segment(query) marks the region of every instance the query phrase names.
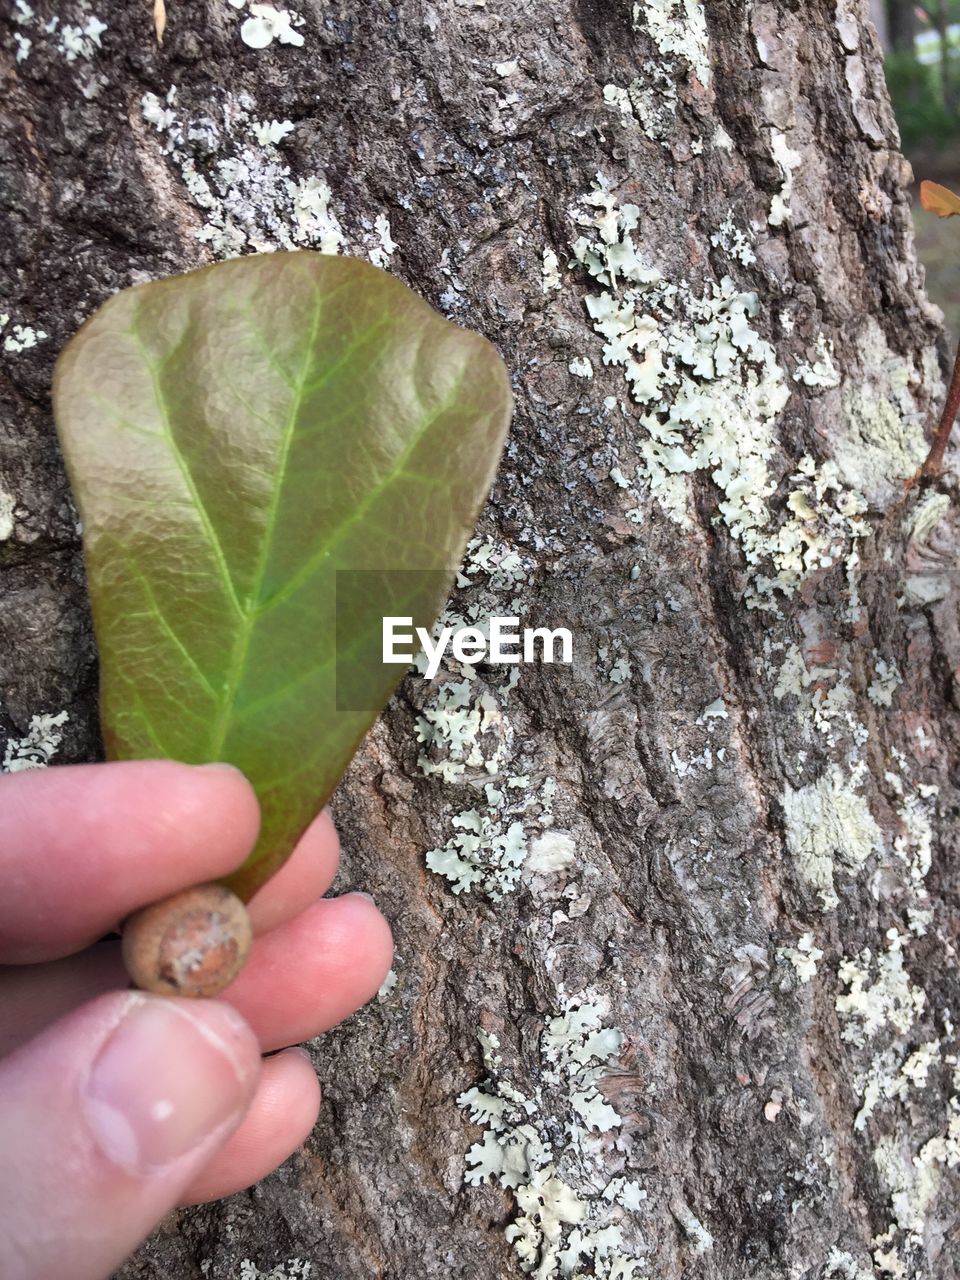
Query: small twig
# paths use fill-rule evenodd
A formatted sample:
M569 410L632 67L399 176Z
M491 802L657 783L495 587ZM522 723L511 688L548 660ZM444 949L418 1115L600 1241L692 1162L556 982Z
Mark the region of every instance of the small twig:
M954 423L960 410L960 348L958 348L951 382L945 406L934 439L930 452L919 474L919 480L926 481L936 479L941 473L944 456Z
M164 0L154 0L154 7L153 12L155 31L158 45L162 46L164 34L166 26L166 12Z

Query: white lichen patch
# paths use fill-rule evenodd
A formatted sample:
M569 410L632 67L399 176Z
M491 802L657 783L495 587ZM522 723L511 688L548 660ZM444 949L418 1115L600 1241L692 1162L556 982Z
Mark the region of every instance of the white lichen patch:
M874 676L867 690L868 699L879 707L888 707L892 705L894 695L897 689L902 683L902 678L895 663L889 663L878 655L874 662Z
M794 188L794 173L802 162L802 154L789 146L785 134L774 127L771 131L771 148L772 158L779 168L781 176L781 188L772 198L768 221L771 226L780 227L790 221L792 214L791 204Z
M798 363L794 373L794 380L812 388L827 389L834 389L840 386L841 379L833 360L833 345L822 333L817 337L815 354L811 361Z
M16 60L20 64L28 58L35 42L39 42L71 64L93 59L102 47L101 37L108 29L108 25L91 12L87 0L74 0L74 4L61 5L62 12L45 19L40 18L31 6L22 0L15 0L13 19L20 27L33 30L33 36L26 36L23 31L15 32Z
M905 940L895 927L886 931L887 947L875 960L869 948L864 949L856 960L848 959L842 962L838 971L839 980L848 989L837 996L836 1007L844 1023L842 1039L862 1047L881 1030L889 1028L904 1036L927 1005L924 991L914 985L904 966L903 957Z
M381 214L374 219L373 228L373 237L375 242L368 252L369 259L373 265L385 270L389 268L390 260L398 247L397 243L393 240L390 224L386 215Z
M670 64L653 61L644 66L643 75L636 78L626 87L611 83L604 86L603 92L604 102L618 110L622 122L626 125L639 126L648 138L666 146L672 134L679 100L676 77Z
M297 28L302 27L305 21L302 16L289 9L279 9L268 3L250 3L249 8L250 16L243 21L240 33L242 41L252 49L265 49L275 40L280 44L284 44L302 47L304 43L304 38Z
M16 501L13 495L5 490L0 483L0 542L8 540L12 537L15 531L15 514Z
M313 1262L295 1256L272 1267L267 1271L262 1271L252 1260L246 1259L241 1260L237 1280L311 1280L315 1275ZM201 1262L201 1273L206 1276L213 1261L205 1265Z
M13 773L46 767L56 754L61 744L63 735L60 731L69 718L67 710L56 714L37 714L31 718L26 735L19 739L8 739L0 772Z
M819 780L796 790L787 783L783 801L787 845L802 879L817 890L824 910L833 910L838 904L834 881L835 870L839 869L849 875L855 875L873 853L883 851L882 833L871 813L865 797L855 789L853 780L845 777L839 766L833 764Z
M572 836L567 832L549 829L531 842L523 870L525 878L529 877L559 875L572 871L577 865L576 844Z
M783 947L778 952L779 958L789 961L793 966L800 984L806 984L816 977L818 962L824 958L824 952L815 945L814 938L812 932L807 932L798 939L795 947Z
M391 968L382 983L377 993L377 1000L382 1003L388 1000L397 985L398 980L398 976L395 969Z
M527 840L522 821L507 822L510 813L499 808L482 813L476 808L463 811L453 816L452 821L455 833L443 848L428 851L425 858L428 868L449 880L455 894L475 889L482 890L492 901L497 901L516 887L527 851Z
M544 248L542 256L541 283L541 290L544 294L561 289L561 280L559 272L559 257L552 248Z
M872 1267L867 1262L861 1263L849 1253L834 1247L828 1256L821 1280L875 1280L875 1275Z
M475 800L449 817L452 832L443 845L426 851L427 867L448 879L456 895L475 889L496 902L518 886L532 835L550 828L556 783L550 776L534 785L527 775L510 768L519 747L505 706L519 676L519 667L492 670L481 679L475 666L458 662L448 653L436 689L417 720L417 736L422 748L417 762L422 775L471 789ZM532 562L508 547L474 537L469 544L457 581L462 594L443 611L434 629L473 627L488 636L490 617L520 617L527 608L521 594L529 579ZM422 654L416 663L423 673L426 663Z
M283 141L286 136L294 130L294 124L288 120L282 121L273 120L264 122L252 121L251 130L259 145L263 146L272 145L277 145Z
M41 342L47 339L48 335L44 330L14 322L10 325L10 317L8 313L0 313L0 332L3 336L3 349L6 353L17 354L35 347Z
M603 363L621 369L638 412L640 466L638 476L667 515L683 527L691 527L688 480L695 471L707 471L720 491L719 514L754 570L746 600L749 607L771 607L775 593L792 594L805 578L848 557L853 540L870 531L861 517L866 508L861 494L842 486L837 465L804 458L793 477L786 511L775 516L768 502L776 490L768 465L776 449L775 425L791 394L790 384L778 362L775 350L754 325L761 311L757 294L740 290L729 276L708 284L700 297L685 282L667 283L641 253L634 239L640 212L634 204L621 205L601 175L573 216L584 232L572 244L574 263L586 269L600 290L584 299L596 332L604 339Z
M871 316L864 323L856 338L856 347L864 373L847 383L842 392L840 429L831 431L830 447L844 483L862 493L876 506L883 507L902 493L904 480L913 475L924 461L928 448L924 433L924 417L914 391L917 381L914 367L891 349L877 321ZM926 371L923 376L927 386L936 382L932 371Z
M674 60L692 72L704 86L710 84L711 70L709 51L709 40L703 3L696 0L640 0L633 5L633 24L635 29L647 31L662 56Z
M711 235L711 244L716 248L722 249L730 258L746 267L754 266L757 261L753 246L752 236L736 224L732 210L730 210L726 219L719 229Z
M575 376L583 378L593 378L593 367L591 361L585 357L578 357L569 362L568 368L569 372Z
M808 668L799 646L791 644L786 647L781 665L770 672L775 678L773 692L778 701L790 696L795 699L795 715L797 724L809 733L820 735L827 746L836 747L845 737L857 747L864 746L870 733L857 714L857 701L848 673L837 668L816 666Z
M540 1279L589 1275L614 1280L644 1280L644 1258L635 1243L642 1237L628 1216L639 1208L647 1194L638 1182L610 1167L602 1135L618 1130L622 1122L615 1108L604 1100L599 1086L624 1043L621 1031L603 1026L602 1006L587 997L569 1001L561 1013L547 1020L540 1042L539 1082L534 1089L524 1092L510 1081L497 1035L479 1032L488 1079L458 1097L458 1103L486 1132L467 1152L466 1183L474 1186L490 1179L513 1192L518 1212L506 1231L524 1271Z
M256 143L254 103L248 94L226 95L219 122L207 116L182 118L176 110L176 89L171 89L163 101L150 92L141 98L144 118L166 137L166 152L177 167L191 199L206 219L196 238L209 245L214 258L227 258L249 251L268 252L280 249L313 248L325 253L339 253L345 241L341 225L331 208L331 191L322 177L295 178L273 142Z
M64 24L60 29L60 50L68 63L80 58L91 59L101 47L101 36L109 27L98 18L92 15L83 20L81 24Z

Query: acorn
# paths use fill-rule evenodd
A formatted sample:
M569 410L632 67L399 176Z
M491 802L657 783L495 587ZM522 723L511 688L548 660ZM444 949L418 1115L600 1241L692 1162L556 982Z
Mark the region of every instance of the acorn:
M250 919L242 900L224 885L209 883L181 891L135 912L124 923L122 937L122 952L125 965L136 987L156 994L185 997L214 997L224 990L239 973L247 958L253 937Z

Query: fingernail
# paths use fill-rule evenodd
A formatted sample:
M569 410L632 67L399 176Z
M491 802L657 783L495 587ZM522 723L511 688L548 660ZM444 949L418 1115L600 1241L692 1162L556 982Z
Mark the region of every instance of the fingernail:
M363 891L353 891L347 896L356 896L367 900L375 905L375 898L370 894Z
M128 1171L143 1174L153 1172L189 1153L243 1110L253 1090L259 1061L249 1028L228 1005L203 1003L194 1011L168 1000L139 994L131 996L126 1012L101 1049L86 1084L83 1101L89 1129L105 1157Z
M227 771L244 776L241 770L234 765L228 762L210 762L195 766L199 770L212 770Z

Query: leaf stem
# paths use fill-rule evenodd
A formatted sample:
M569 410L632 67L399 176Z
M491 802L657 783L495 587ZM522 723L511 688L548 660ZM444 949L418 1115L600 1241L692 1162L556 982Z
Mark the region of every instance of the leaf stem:
M920 479L928 481L937 478L941 472L945 453L952 429L960 408L960 347L958 347L952 378L945 405L930 452L920 472Z

